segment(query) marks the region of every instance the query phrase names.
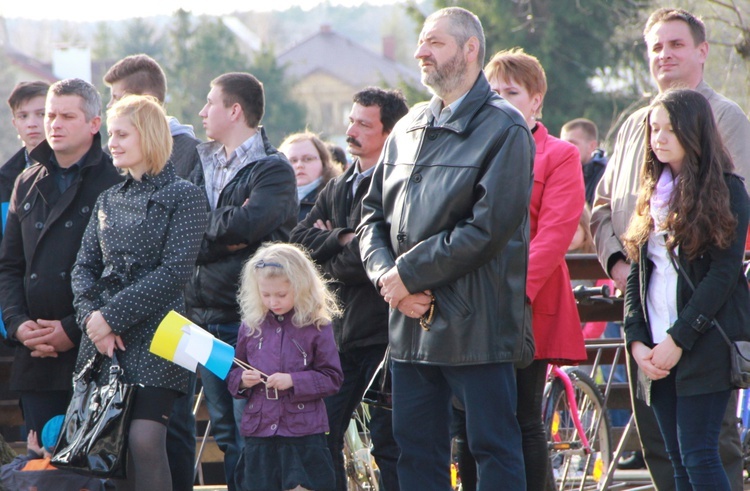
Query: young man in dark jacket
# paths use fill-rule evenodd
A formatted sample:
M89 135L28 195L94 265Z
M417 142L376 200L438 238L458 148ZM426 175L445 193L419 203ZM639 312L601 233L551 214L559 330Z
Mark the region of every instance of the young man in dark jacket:
M196 376L192 374L187 393L175 400L169 422L167 436L167 450L172 478L172 491L192 491L194 482L194 466L196 442L195 431L195 418L192 412L196 380ZM111 96L108 108L127 94L136 95L151 95L164 105L167 88L166 76L158 63L148 55L138 54L125 57L112 66L103 77L105 84L110 88ZM170 158L179 177L187 178L194 168L201 164L196 148L200 141L196 139L192 126L180 124L176 118L169 116L168 121L173 140L173 149Z
M7 101L12 114L12 123L17 132L22 144L22 148L0 167L0 203L9 203L15 180L20 173L35 162L28 155L45 138L44 129L44 111L46 98L49 87L48 83L40 81L20 82L14 88Z
M44 123L46 139L30 153L30 157L40 163L24 171L16 182L0 252L0 305L10 341L16 348L9 389L19 392L26 428L40 433L45 423L54 416L65 413L71 388L72 375L82 331L75 321L70 275L86 227L98 195L123 179L112 164L111 158L103 152L99 132L101 121L101 99L93 85L79 79L66 79L53 84L47 96Z
M200 113L207 136L213 140L198 146L201 163L190 175L191 182L205 189L209 203L208 224L194 274L186 289L185 295L189 318L226 343L235 346L240 322L239 308L236 297L241 269L245 261L266 241L286 241L297 220L298 208L296 182L293 169L285 157L270 144L260 123L264 110L263 85L249 73L226 73L213 80L206 104ZM225 382L200 366L200 373L215 439L225 455L224 463L228 489L234 490L234 471L242 447L238 427L244 401L232 399Z
M399 91L386 91L376 87L368 87L354 95L347 136L349 152L357 158L346 172L333 180L321 191L311 212L292 232L292 241L302 244L311 252L312 257L333 280L339 301L344 310L343 317L334 320L333 327L344 375L344 382L338 394L325 398L330 428L328 445L333 457L338 491L346 491L347 485L342 452L344 435L351 418L378 366L383 359L388 342L388 306L381 298L377 290L368 280L359 252L359 243L354 233L361 219L361 202L368 189L372 174L385 141L396 122L409 111L405 100ZM396 468L398 449L392 434L391 411L380 408L371 408L371 431L374 455L380 472L383 490L392 491L399 489Z

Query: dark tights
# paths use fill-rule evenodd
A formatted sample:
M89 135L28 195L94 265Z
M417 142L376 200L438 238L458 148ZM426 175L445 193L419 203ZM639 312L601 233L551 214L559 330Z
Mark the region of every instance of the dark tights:
M127 480L115 480L116 491L136 491L148 489L161 490L172 490L172 484L166 449L166 437L167 429L166 425L155 421L144 419L133 419L130 425L128 441L129 446Z
M518 399L517 416L522 435L522 441L528 491L544 491L552 488L552 475L547 442L542 419L542 401L548 363L547 360L536 360L526 368L517 370L516 378Z

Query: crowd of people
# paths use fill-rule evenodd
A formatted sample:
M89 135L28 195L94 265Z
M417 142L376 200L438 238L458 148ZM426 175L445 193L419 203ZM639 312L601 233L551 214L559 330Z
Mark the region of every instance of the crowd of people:
M715 92L702 79L708 48L703 22L684 9L658 9L643 29L652 76L660 92L648 106L632 114L619 131L610 161L599 148L597 126L583 117L570 120L556 139L541 121L548 77L538 59L518 48L500 51L486 60L484 31L477 15L453 6L427 16L414 54L432 99L409 108L401 92L368 86L353 95L346 140L351 164L339 149L309 131L290 135L276 148L265 135L263 82L245 72L222 73L211 82L200 116L209 142L199 142L193 128L165 114L166 77L156 61L142 53L119 60L103 77L112 95L106 111L107 145L101 148L102 101L94 86L80 79L18 83L8 100L23 147L0 169L0 199L9 205L0 247L0 306L14 356L10 388L18 393L32 453L0 473L4 482L29 482L38 473L65 472L48 464L70 398L72 375L94 356L117 357L127 382L137 386L129 423L127 478L112 480L116 490L193 489L196 436L192 404L197 375L151 353L148 346L161 319L174 309L234 348L239 364L223 379L201 365L198 371L229 491L347 490L342 443L351 417L385 356L392 381L392 409L372 407L370 432L382 490L449 490L452 435L457 437L463 489L548 491L554 484L540 407L549 363L576 364L586 359L584 337L565 260L568 250L596 251L604 270L625 297L624 323L610 325L618 338L622 327L629 353L627 376L645 462L658 490L742 490L742 454L735 424L736 392L730 381L729 350L717 326L732 340L750 340L750 296L743 266L749 216L750 122L738 105Z

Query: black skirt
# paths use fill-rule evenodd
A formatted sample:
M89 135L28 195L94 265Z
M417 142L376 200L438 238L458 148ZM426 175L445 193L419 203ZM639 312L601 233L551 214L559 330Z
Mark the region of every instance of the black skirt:
M240 457L237 470L235 473L237 488L243 491L281 491L293 489L298 486L315 491L335 491L335 477L331 455L328 448L325 435L323 433L299 437L245 437L245 445Z

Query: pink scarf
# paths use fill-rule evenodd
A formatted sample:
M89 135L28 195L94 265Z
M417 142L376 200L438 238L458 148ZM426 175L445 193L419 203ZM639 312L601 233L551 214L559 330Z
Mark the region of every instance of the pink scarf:
M669 211L669 205L673 194L679 183L679 176L673 177L671 170L668 166L665 166L660 176L653 194L650 200L650 214L654 221L654 230L659 231L666 219Z

